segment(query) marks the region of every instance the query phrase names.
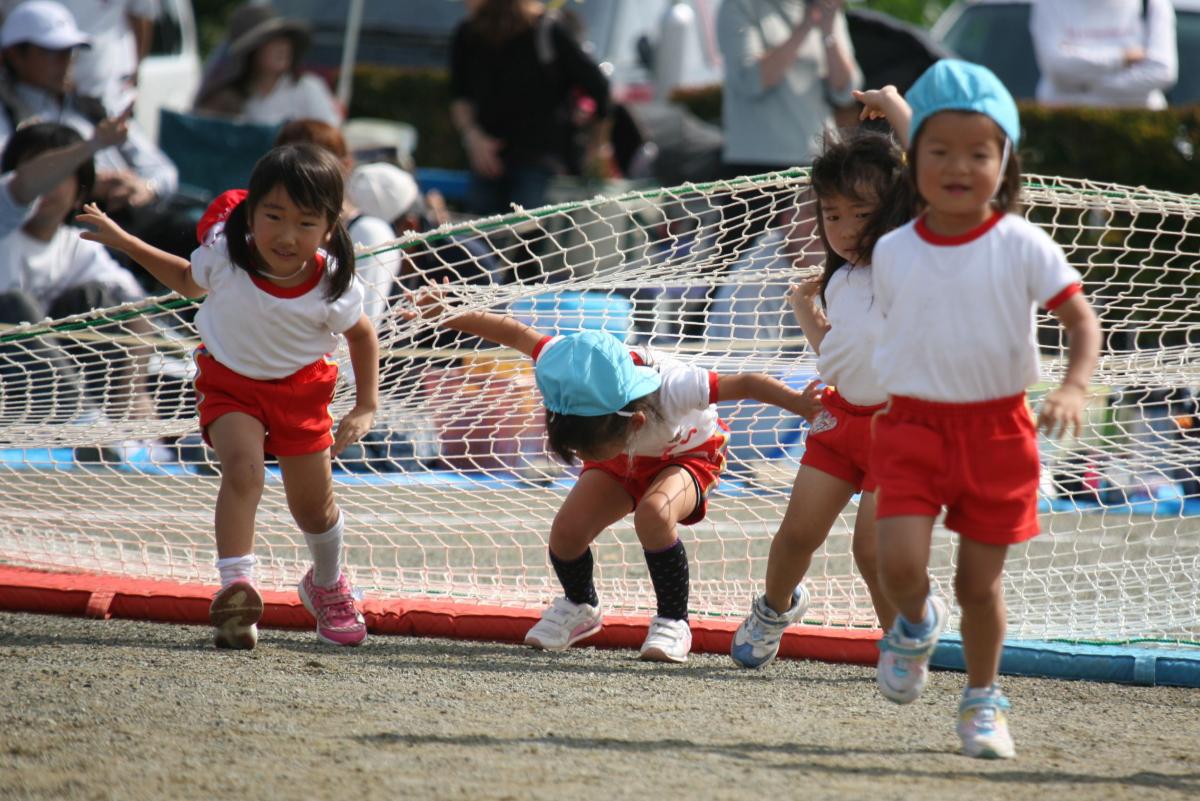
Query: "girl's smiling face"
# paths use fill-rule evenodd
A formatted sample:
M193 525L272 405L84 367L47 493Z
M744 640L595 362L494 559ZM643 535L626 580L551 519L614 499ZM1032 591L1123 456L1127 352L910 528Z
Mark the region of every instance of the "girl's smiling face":
M979 113L946 111L931 116L921 127L916 145L916 180L918 192L929 206L932 215L953 219L961 224L982 223L991 215L991 202L1000 184L1003 156L1003 137L994 121Z
M329 239L331 225L321 212L297 206L282 185L277 185L269 191L253 209L250 224L254 247L269 273L280 276L289 276L299 271Z

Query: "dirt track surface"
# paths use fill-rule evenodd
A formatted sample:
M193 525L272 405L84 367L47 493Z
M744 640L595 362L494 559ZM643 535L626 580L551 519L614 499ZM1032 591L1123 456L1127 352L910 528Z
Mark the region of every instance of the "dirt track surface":
M632 652L577 649L557 656L497 643L375 637L357 651L321 647L310 633L266 631L253 653L216 652L205 628L0 613L0 798L7 799L414 799L601 799L963 799L1190 799L1200 797L1200 691L1008 678L1018 759L993 764L959 757L953 724L962 674L935 673L923 698L907 708L894 707L877 696L871 668L782 661L759 673L736 671L725 656L694 656L685 667L638 663Z

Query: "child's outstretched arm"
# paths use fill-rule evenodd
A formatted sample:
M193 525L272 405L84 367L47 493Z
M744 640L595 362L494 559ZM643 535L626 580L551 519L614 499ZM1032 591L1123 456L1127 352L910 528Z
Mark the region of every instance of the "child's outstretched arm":
M483 311L472 311L451 318L442 323L445 327L460 331L515 350L531 357L539 343L545 338L544 334L510 316ZM409 320L419 317L430 318L438 316L446 309L444 287L432 285L416 293L405 292L408 299L416 309L403 311L402 316Z
M144 268L163 284L184 297L195 298L204 296L207 290L197 284L191 276L191 265L188 260L163 251L130 234L122 229L94 204L86 204L83 213L77 216L76 221L93 229L80 234L81 238L99 243L124 253Z
M878 90L854 91L853 95L864 107L860 114L860 120L885 118L892 127L901 146L906 150L910 146L909 131L912 115L910 107L894 85L888 85Z
M378 404L378 381L379 347L376 332L369 318L364 313L352 327L344 332L355 378L356 404L342 419L338 425L332 450L334 456L369 432L373 423Z
M803 391L798 391L765 374L759 373L742 373L731 375L721 375L718 379L718 401L753 400L787 410L810 421L815 417L821 407L819 399L818 380L811 381Z
M1068 334L1068 366L1061 385L1046 396L1038 413L1038 427L1048 435L1060 437L1070 431L1077 436L1080 432L1086 397L1098 359L1101 339L1099 323L1093 310L1083 295L1077 292L1053 311Z
M13 201L22 206L28 205L72 176L79 167L93 157L97 152L124 142L128 133L128 112L119 117L100 121L96 126L91 139L44 152L20 164L15 170L8 189Z

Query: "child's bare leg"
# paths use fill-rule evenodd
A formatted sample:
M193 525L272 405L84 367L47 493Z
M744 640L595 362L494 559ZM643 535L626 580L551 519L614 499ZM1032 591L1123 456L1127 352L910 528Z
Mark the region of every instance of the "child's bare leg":
M220 417L208 426L208 435L220 461L221 481L216 504L215 523L218 558L243 556L253 552L256 511L262 496L265 473L263 451L265 429L259 421L245 413L233 412Z
M662 551L671 547L678 541L677 528L678 522L690 516L695 510L699 501L695 480L689 472L680 466L670 466L657 475L634 510L634 523L637 536L644 549L648 552Z
M690 580L686 549L679 538L677 529L679 521L689 518L696 511L700 498L696 481L687 469L674 465L665 469L656 476L639 502L634 513L635 530L642 545L657 603L656 613L639 653L640 658L654 661L685 662L691 647L691 632L687 623Z
M929 594L928 564L934 518L929 516L896 516L876 521L880 584L886 597L897 611L912 623L924 620L926 613L926 600Z
M324 450L313 454L278 457L289 510L303 534L313 560L313 581L319 587L332 587L341 578L343 559L343 520L334 498L329 450Z
M853 495L854 487L848 482L808 466L801 466L794 481L791 496L784 516L771 544L766 572L765 593L768 604L777 613L786 613L792 605L793 592L808 571L815 551L826 539L835 521Z
M875 515L876 511L876 500L874 492L863 492L860 498L853 536L852 545L854 560L865 583L882 630L887 631L892 627L896 613L895 609L885 595L880 581L877 551L877 539Z
M1008 546L986 544L962 537L960 543L955 581L955 591L961 610L961 633L969 687L976 688L989 687L996 681L1006 624L1006 609L1003 597L1002 576Z
M612 476L599 470L588 470L583 472L556 515L552 524L549 545L550 559L567 599L573 603L597 606L599 602L593 582L593 565L590 543L607 527L627 515L633 504L628 492Z

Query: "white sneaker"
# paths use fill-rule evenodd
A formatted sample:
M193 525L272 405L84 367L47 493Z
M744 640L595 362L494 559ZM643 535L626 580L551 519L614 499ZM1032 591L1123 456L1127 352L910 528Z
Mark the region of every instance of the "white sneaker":
M752 605L751 611L736 631L732 640L730 654L734 662L744 668L759 669L768 666L776 657L784 631L804 614L809 604L809 596L802 583L794 589L790 609L783 613L777 613L768 605L765 594L758 596Z
M931 594L926 600L935 619L932 631L925 638L911 639L903 636L899 616L889 632L879 643L880 655L877 668L877 683L882 694L894 703L905 704L915 701L921 694L928 678L928 663L948 619L948 611L944 601Z
M691 648L692 637L687 620L678 620L656 616L651 621L647 636L640 650L639 658L648 661L671 662L681 663L686 662Z
M576 604L563 597L559 597L542 613L541 618L526 634L524 642L532 647L549 651L563 651L576 642L592 635L599 631L602 625L602 614L599 607L586 604Z
M1005 712L1009 707L1009 703L997 686L984 688L967 688L964 692L960 703L957 730L961 740L964 754L971 757L989 759L1010 759L1015 757L1015 749L1009 730Z

